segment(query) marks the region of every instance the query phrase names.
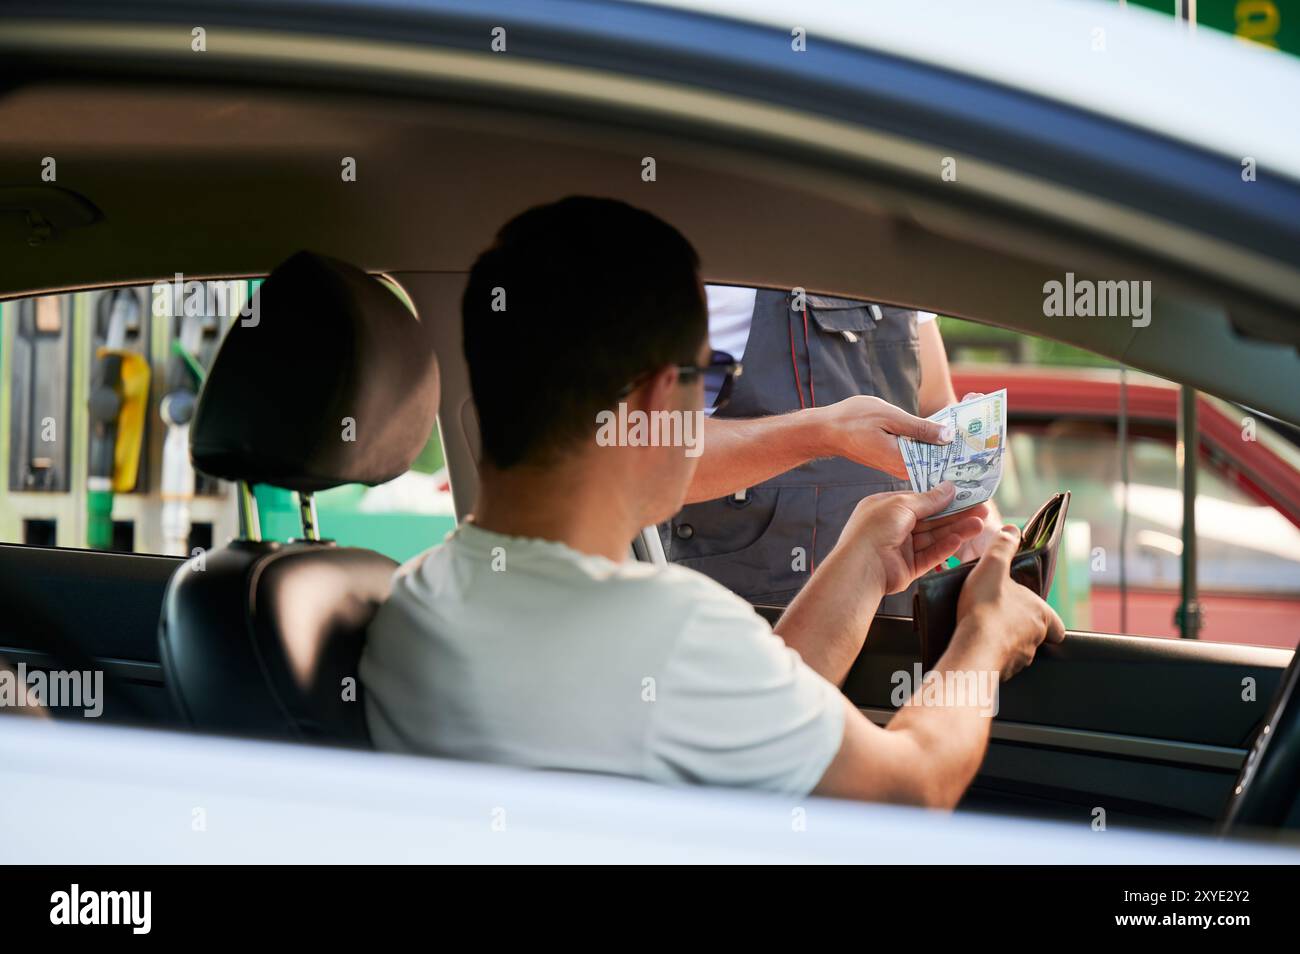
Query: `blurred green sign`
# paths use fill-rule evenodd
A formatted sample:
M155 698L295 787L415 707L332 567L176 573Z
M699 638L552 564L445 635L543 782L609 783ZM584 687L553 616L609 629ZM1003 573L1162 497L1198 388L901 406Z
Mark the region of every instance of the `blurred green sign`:
M1300 0L1129 0L1130 4L1189 19L1193 17L1199 26L1213 28L1253 42L1295 55L1300 55Z

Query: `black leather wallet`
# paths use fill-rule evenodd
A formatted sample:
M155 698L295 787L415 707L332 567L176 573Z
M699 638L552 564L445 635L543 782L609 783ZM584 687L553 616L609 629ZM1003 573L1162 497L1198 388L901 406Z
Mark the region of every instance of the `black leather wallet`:
M952 568L923 576L918 580L913 605L914 627L920 638L923 668L930 671L948 646L956 627L958 601L963 584L977 561L971 560ZM1064 492L1055 495L1044 504L1024 526L1020 548L1012 560L1010 572L1012 579L1029 588L1045 599L1050 588L1071 494Z

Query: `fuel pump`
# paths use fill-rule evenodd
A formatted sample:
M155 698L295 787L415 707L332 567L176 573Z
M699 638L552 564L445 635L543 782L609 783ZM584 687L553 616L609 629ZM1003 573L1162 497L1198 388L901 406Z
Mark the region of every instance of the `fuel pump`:
M89 382L88 411L90 436L87 484L87 547L106 550L113 546L113 495L134 491L140 482L140 463L144 447L146 417L151 371L147 355L148 329L140 294L137 289L117 289L102 294L96 303L94 332L97 344Z
M8 343L12 354L10 373L10 414L9 491L54 494L66 493L69 487L70 462L67 436L71 430L69 408L72 368L72 331L71 310L60 295L21 300L8 306L14 314L12 337Z
M0 448L0 465L7 475L7 493L0 493L0 539L38 546L68 545L80 523L80 512L67 507L74 466L71 451L73 433L74 324L71 305L62 295L41 297L0 303L0 379L5 390L0 396L0 407L7 407L8 438Z
M215 490L208 478L197 478L189 457L189 429L198 393L223 331L224 316L217 314L184 314L182 308L174 308L172 318L171 360L168 367L167 392L162 399L159 410L166 430L163 442L161 481L163 552L174 555L189 556L192 525L191 513L197 483L202 480L199 492Z
M194 392L186 389L178 389L165 395L160 404L160 414L166 427L166 434L163 444L161 489L162 509L161 521L164 553L185 556L189 554L189 540L192 527L191 508L195 490L195 473L189 459L189 427L196 401Z

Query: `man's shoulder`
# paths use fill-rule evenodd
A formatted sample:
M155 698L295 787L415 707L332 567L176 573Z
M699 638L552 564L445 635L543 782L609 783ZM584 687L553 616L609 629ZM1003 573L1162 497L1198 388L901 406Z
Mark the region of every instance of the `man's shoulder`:
M744 628L770 632L770 627L748 602L709 577L695 570L675 564L658 565L635 561L619 564L600 580L588 580L581 593L570 594L577 599L589 598L600 613L612 611L624 617L630 627L653 620L656 625L672 632L713 628L724 629Z
M508 552L499 567L459 544L454 536L411 558L395 569L394 590L390 600L427 596L426 589L442 590L447 584L460 587L468 585L477 590L484 581L518 582L521 572L537 576L547 589L568 590L570 599L589 599L605 605L612 601L625 607L628 615L649 612L660 618L668 617L678 621L693 615L742 618L763 624L749 603L706 575L676 564L656 565L638 561L615 563L605 560L579 561L582 571L555 577L549 568L556 565L573 566L573 554L540 550L530 553L526 564L508 564ZM467 577L453 567L465 560L483 564L481 572ZM514 572L494 572L509 569Z
M693 569L676 564L654 568L656 572L648 578L666 594L670 594L691 606L701 606L716 610L730 611L746 615L756 615L751 604L708 576Z

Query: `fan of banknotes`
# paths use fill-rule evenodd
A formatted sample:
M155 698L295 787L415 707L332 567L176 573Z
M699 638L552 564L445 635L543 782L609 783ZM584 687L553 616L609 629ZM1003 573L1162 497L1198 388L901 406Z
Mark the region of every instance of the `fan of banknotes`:
M927 419L951 426L955 436L950 444L934 445L903 437L897 439L913 489L922 493L946 480L955 483L957 493L954 502L939 515L954 513L987 501L993 496L1001 480L1006 429L1006 390L1002 389L947 407Z

